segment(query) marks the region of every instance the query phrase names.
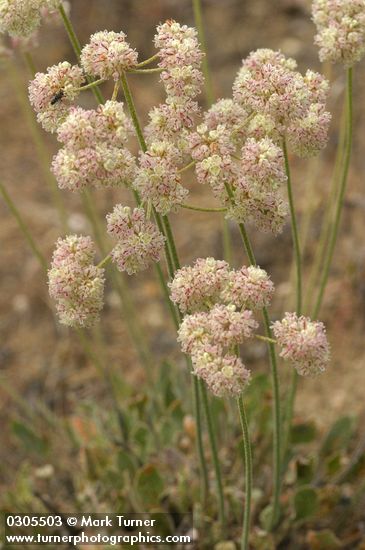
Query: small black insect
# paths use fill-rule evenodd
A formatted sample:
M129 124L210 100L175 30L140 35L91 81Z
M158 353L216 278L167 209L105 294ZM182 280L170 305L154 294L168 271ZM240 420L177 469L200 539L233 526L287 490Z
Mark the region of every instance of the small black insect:
M63 98L64 94L64 92L61 88L61 90L55 94L51 100L50 104L53 105L54 105Z

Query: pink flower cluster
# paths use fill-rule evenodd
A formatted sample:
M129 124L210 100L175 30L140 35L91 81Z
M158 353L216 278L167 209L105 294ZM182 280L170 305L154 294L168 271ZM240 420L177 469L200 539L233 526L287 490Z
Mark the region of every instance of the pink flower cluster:
M58 130L58 139L64 145L53 159L52 170L56 177L59 187L73 190L77 190L92 186L97 187L104 187L130 184L135 174L135 160L132 154L125 148L125 143L131 130L131 124L124 112L123 102L108 101L103 105L99 106L97 110L85 110L80 107L71 108L68 116Z
M84 81L84 77L82 69L67 62L62 62L57 65L51 67L47 69L47 73L37 73L29 86L29 99L37 115L37 119L46 131L55 132L68 115L71 107L72 102L79 93L78 89Z
M315 43L320 48L319 55L321 61L340 62L350 67L360 60L363 56L365 51L365 0L314 0L312 6L313 20L317 28L317 33L315 37Z
M250 338L258 325L252 317L252 312L248 310L236 311L235 306L216 305L208 312L196 313L185 317L179 329L178 339L181 343L183 351L191 355L194 369L194 374L205 381L210 391L218 397L237 396L242 392L250 377L250 373L246 368L239 357L234 354L234 346L243 342L245 338Z
M183 202L189 192L181 185L181 176L178 170L178 164L180 160L180 154L177 148L167 141L157 141L151 143L146 152L140 154L140 163L133 186L140 195L144 202L150 201L158 212L163 215L167 214L170 210L174 209Z
M208 309L217 303L234 304L238 307L253 309L259 309L270 304L274 290L274 286L266 272L257 266L243 267L239 270L231 270L227 262L209 257L197 259L193 266L185 266L177 271L173 280L169 285L173 302L177 304L183 313L191 313Z
M308 318L303 316L298 317L296 313L286 313L282 321L277 321L272 324L273 331L279 345L282 349L280 354L283 358L293 362L294 366L299 374L305 376L314 376L324 371L326 366L330 359L330 350L326 335L325 328L322 322L312 321Z
M165 239L154 224L146 220L145 213L142 207L133 209L118 204L114 208L113 212L107 215L107 225L108 233L117 239L118 243L113 249L111 253L112 260L116 263L120 271L125 271L130 275L145 269L153 262L157 262L164 246Z
M63 239L58 239L53 256L51 267L48 273L50 296L55 300L60 322L66 325L76 327L92 327L99 318L99 313L103 306L104 276L104 270L92 264L95 252L94 245L90 237L71 235Z
M212 393L217 396L237 396L242 392L249 379L250 374L241 361L234 353L234 348L252 335L259 325L253 318L253 309L262 308L270 302L274 288L266 272L257 267L243 267L238 271L230 270L228 263L211 258L200 259L191 267L185 267L177 271L173 280L170 284L171 298L186 315L179 329L178 340L181 344L182 351L191 355L195 375L203 379Z
M53 12L63 0L1 0L0 5L0 33L9 33L12 37L21 38L29 38L36 30L40 24L45 12Z
M126 36L122 31L118 33L104 30L91 35L89 43L82 49L80 59L81 65L86 73L92 76L99 77L106 80L112 78L116 81L120 79L124 71L137 66L138 54L125 40Z
M158 25L155 37L155 45L159 50L160 61L159 65L163 70L161 74L161 80L165 88L167 96L166 102L155 108L150 112L150 122L146 129L149 140L163 139L180 139L178 133L192 127L194 120L194 115L199 112L198 104L194 99L200 92L204 80L200 68L203 53L200 52L196 29L182 25L173 20L168 20L164 24Z
M228 216L233 218L239 222L252 221L261 231L277 233L281 231L287 214L287 206L281 195L280 187L286 182L286 177L284 161L282 150L270 138L266 137L259 140L248 138L242 149L239 176L232 189L234 203L229 209Z
M293 142L297 154L307 156L315 155L326 145L330 115L325 110L325 103L328 90L328 84L324 78L317 73L310 71L304 76L295 70L296 64L294 60L285 58L281 53L266 49L259 49L248 56L244 61L234 83L233 90L233 99L245 108L249 108L252 113L263 116L261 120L265 127L275 129L274 135L270 136L274 139L275 135L288 137L289 142ZM305 130L301 133L296 131L298 126L303 126ZM312 122L308 124L309 114Z

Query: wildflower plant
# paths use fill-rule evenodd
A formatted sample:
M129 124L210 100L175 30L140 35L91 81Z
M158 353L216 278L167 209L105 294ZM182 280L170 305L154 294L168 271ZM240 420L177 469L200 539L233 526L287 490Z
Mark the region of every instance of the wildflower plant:
M81 49L65 7L61 2L41 0L0 0L0 30L26 39L39 25L46 9L59 11L76 53L77 64L62 61L43 72L37 72L29 85L29 100L43 129L56 135L60 147L50 166L60 190L78 192L86 200L93 188L123 188L129 192L130 204L112 204L102 226L91 213L92 224L106 236L98 250L89 236L68 235L58 240L48 272L49 292L61 323L78 329L92 327L100 320L106 271L109 261L128 276L155 266L193 382L197 420L197 438L201 472L207 490L208 480L200 407L203 403L216 481L220 524L224 533L227 512L214 423L207 390L217 398L236 398L244 443L245 465L245 499L241 549L249 549L252 472L250 438L244 403L252 375L249 363L243 361L240 351L256 338L267 343L272 380L273 482L268 528L274 530L281 519L280 495L288 432L291 428L297 375L312 376L323 373L330 360L330 348L323 322L317 321L336 241L348 172L351 148L352 86L352 66L363 56L365 40L364 0L313 0L313 14L321 60L343 63L347 69L347 136L342 175L333 224L315 306L311 316L303 316L302 259L289 163L289 151L303 159L317 155L327 144L331 116L326 107L330 84L322 75L309 69L302 75L295 61L278 51L260 48L244 58L233 83L231 97L219 99L203 110L201 98L208 62L200 45L202 31L170 19L158 25L154 39L155 53L142 62L124 32L97 31ZM170 212L182 215L185 208L215 214L219 212L237 224L249 263L234 270L228 261L211 257L199 258L190 266L182 266L169 219ZM258 266L247 226L272 234L272 239L291 221L296 271L296 311L286 312L282 320L270 321L269 307L274 297L274 285L267 271ZM138 75L157 73L166 96L164 102L151 108L142 125L128 83L129 72ZM280 402L278 354L291 364L294 378L288 401L288 415L283 426ZM191 205L185 174L195 175L197 185L207 185L220 208ZM100 104L88 111L76 103L81 93L91 89ZM108 80L114 85L112 96L105 102L99 88ZM141 150L136 154L131 139L136 136ZM167 276L159 263L165 255ZM200 13L199 2L194 2L195 9ZM9 204L7 191L1 191Z

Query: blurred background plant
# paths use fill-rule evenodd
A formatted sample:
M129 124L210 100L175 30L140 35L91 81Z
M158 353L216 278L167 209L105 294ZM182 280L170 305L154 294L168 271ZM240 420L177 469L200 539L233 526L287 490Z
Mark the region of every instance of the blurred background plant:
M218 508L213 498L200 507L201 482L196 454L196 429L186 373L157 282L150 272L108 282L102 326L90 334L70 331L57 324L45 293L44 265L49 263L54 241L68 227L72 232L100 234L91 207L102 216L123 199L126 190L93 191L93 200L59 191L48 168L57 143L37 126L26 95L27 82L32 73L64 59L74 62L74 55L60 21L53 20L41 30L37 45L5 43L1 51L1 179L8 205L1 203L2 337L0 379L2 436L0 480L3 511L138 511L161 510L179 514L194 509L199 548L212 548L222 540L217 520ZM364 352L362 337L364 326L364 201L360 182L364 162L360 153L363 137L362 64L356 70L354 97L355 143L349 190L345 203L341 235L321 316L325 320L332 347L332 364L322 379L300 381L294 425L286 458L287 466L281 499L282 519L274 535L269 533L270 514L269 499L272 483L271 458L271 424L272 390L265 360L265 343L253 342L242 354L254 377L245 395L254 455L254 478L251 548L362 548L365 537L363 533L363 473L365 458L362 399ZM224 6L215 0L203 2L207 48L215 97L229 97L233 80L242 58L258 47L271 47L297 59L301 70L323 70L331 80L330 110L333 114L330 143L319 161L291 160L304 259L305 295L310 298L321 273L312 272L312 265L327 202L339 132L345 79L341 67L321 67L313 40L315 30L310 18L310 3L299 0L283 0L279 2L227 0ZM153 54L151 43L156 25L169 17L194 26L194 5L189 1L108 1L108 9L94 0L71 2L72 18L82 44L98 29L123 30L143 60ZM226 536L232 547L240 539L243 492L241 433L231 403L213 398L212 409L217 432L228 513ZM220 219L203 213L185 211L172 218L183 264L202 256L223 257L227 252ZM273 310L278 316L295 303L292 281L288 281L288 256L291 245L289 222L273 247L271 235L253 234L259 264L271 274L277 289ZM151 107L163 98L157 75L129 78L142 120ZM238 268L244 260L236 227L228 224L233 243L232 264ZM191 190L193 204L209 204L211 194L205 187L194 185ZM8 210L11 200L29 229L25 240L12 213ZM290 366L280 364L283 393L289 390ZM204 440L210 474L209 485L215 484L208 442ZM93 108L95 104L91 94L83 94L82 107ZM140 325L134 322L133 309L144 310Z

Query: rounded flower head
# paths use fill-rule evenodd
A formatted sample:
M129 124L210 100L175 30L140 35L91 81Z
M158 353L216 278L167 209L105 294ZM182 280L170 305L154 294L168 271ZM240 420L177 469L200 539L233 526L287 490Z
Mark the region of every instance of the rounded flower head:
M103 306L104 276L104 270L92 264L95 252L94 244L90 238L73 235L58 240L50 269L48 273L50 295L56 302L57 313L62 324L77 327L92 327L99 318L99 313Z
M298 317L296 313L286 313L282 321L274 322L272 327L279 346L282 348L280 355L284 358L293 362L294 366L299 374L305 376L313 376L324 371L327 364L330 358L330 351L323 323L316 321L312 321L308 318L303 316Z
M175 209L185 200L188 192L181 184L181 176L178 171L177 164L180 159L180 155L177 149L171 144L166 141L154 142L149 146L148 150L140 155L140 166L137 173L137 176L133 183L134 188L138 191L144 201L151 201L156 210L163 215L167 214L170 210Z
M80 58L81 64L86 73L92 76L96 76L106 80L112 78L116 81L120 78L125 70L136 66L138 57L138 53L129 46L125 39L126 35L122 32L118 33L111 31L101 31L94 34L90 37L90 41L82 50Z
M54 132L66 118L69 112L72 100L78 95L78 89L84 80L82 69L67 62L62 62L55 66L48 68L46 73L37 73L29 86L29 95L30 101L37 115L37 119L47 131Z
M222 295L225 302L234 304L238 307L242 307L255 310L260 309L269 305L271 301L274 291L274 285L266 271L257 266L243 266L239 271L230 271L229 281Z
M160 62L159 66L170 69L176 67L192 66L194 69L199 67L204 54L200 50L197 38L197 31L193 28L185 25L181 25L177 22L173 20L169 20L158 26L154 41L155 47L159 49Z
M172 301L177 304L182 312L192 312L209 309L212 304L219 302L220 298L220 294L228 279L229 273L229 265L224 261L216 260L212 258L201 259L200 257L193 266L187 266L180 269L176 272L173 280L169 284Z
M247 180L251 188L256 185L259 190L263 189L268 191L277 189L280 185L285 183L287 178L286 176L283 153L280 147L274 144L272 140L266 137L258 141L253 138L248 138L242 149L241 166L241 174Z
M11 36L18 37L23 37L27 38L36 30L40 23L41 19L41 10L45 3L45 0L0 0L0 33L8 32Z
M108 233L117 239L118 243L113 249L111 253L112 260L116 263L119 271L125 271L130 275L145 269L152 263L158 261L164 245L165 239L154 224L146 220L143 208L136 208L132 210L119 204L115 206L113 212L107 215L107 225Z
M237 146L246 135L246 129L248 114L242 106L230 99L221 99L214 103L204 116L204 121L208 129L211 130L216 129L219 125L223 125L230 136L230 140Z
M288 127L288 140L293 150L299 157L306 158L314 156L327 145L328 139L328 132L331 120L331 114L323 109L322 104L312 104L307 113L303 118L299 119L292 125Z
M129 185L135 174L135 159L128 150L101 144L91 147L87 147L76 150L65 148L60 149L53 159L52 166L52 170L57 180L58 186L62 189L68 189L73 191L77 191L89 187L109 187L114 186Z
M240 395L249 382L250 378L250 372L246 368L239 357L229 354L221 356L214 353L205 352L194 360L193 365L193 373L204 380L209 390L217 397L236 397Z
M321 61L329 61L333 63L339 62L343 63L347 66L351 66L363 57L365 50L365 0L314 0L312 6L313 20L317 28L317 33L315 37L315 42L319 49L319 56Z

